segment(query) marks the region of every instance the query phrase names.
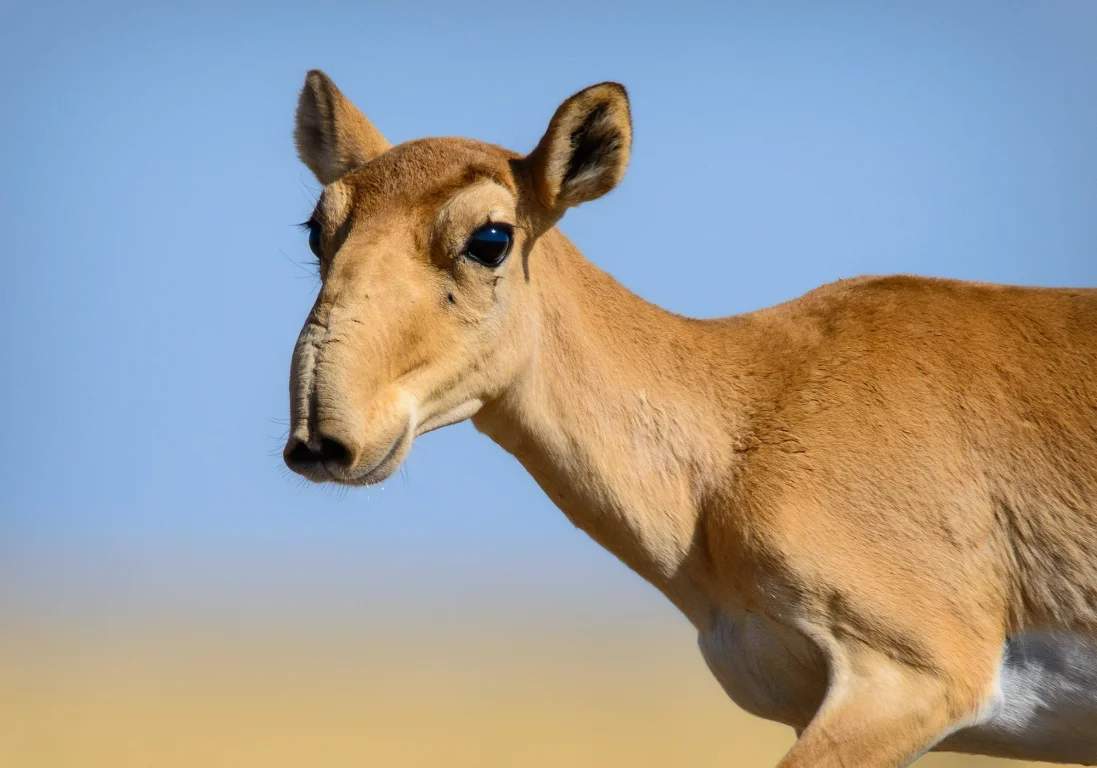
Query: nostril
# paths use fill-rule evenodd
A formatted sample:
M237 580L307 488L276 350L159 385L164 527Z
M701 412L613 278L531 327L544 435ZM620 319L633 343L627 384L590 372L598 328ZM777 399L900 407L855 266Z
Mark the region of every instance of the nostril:
M334 462L341 465L346 465L350 463L350 452L341 442L328 438L323 438L321 441L320 450L317 456L320 460L325 460Z
M298 464L306 464L317 460L318 456L311 451L305 442L298 441L286 455L287 460L291 463Z
M333 465L349 468L354 462L354 457L351 451L344 442L330 437L322 437L318 445L298 439L284 452L285 460L291 469L298 469L302 470L324 464Z

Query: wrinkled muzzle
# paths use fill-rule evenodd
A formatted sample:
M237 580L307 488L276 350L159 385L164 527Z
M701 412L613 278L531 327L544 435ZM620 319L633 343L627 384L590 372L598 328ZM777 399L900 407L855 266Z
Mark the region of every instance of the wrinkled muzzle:
M369 349L352 336L333 331L332 322L322 325L311 316L298 338L291 364L290 387L290 434L283 452L285 463L293 471L315 482L333 481L345 484L361 485L379 482L391 475L406 457L414 436L414 403L385 373L386 369L381 348Z

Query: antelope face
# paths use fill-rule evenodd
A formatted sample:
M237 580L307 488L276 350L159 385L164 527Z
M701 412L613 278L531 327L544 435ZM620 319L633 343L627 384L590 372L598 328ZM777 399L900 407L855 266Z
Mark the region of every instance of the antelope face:
M308 224L310 246L318 258L322 287L297 341L290 372L290 435L283 454L289 468L312 480L358 485L379 482L399 468L417 435L471 417L487 402L501 394L529 358L537 327L536 295L530 284L528 263L538 236L554 224L568 207L603 194L618 182L626 166L631 133L624 89L612 84L593 86L562 104L536 150L524 158L501 148L464 139L424 139L392 147L322 72L309 72L298 106L295 136L301 158L325 187Z

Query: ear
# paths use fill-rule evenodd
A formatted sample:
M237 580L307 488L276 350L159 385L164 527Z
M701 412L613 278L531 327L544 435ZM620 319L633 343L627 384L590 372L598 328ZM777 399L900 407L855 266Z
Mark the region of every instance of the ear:
M298 102L294 135L300 159L309 167L322 184L328 185L344 175L351 169L372 159L392 146L368 120L339 90L328 76L320 70L312 70L307 75Z
M558 217L569 207L600 197L617 185L623 176L629 160L632 133L628 96L624 87L618 83L607 82L592 86L570 97L556 111L545 134L527 160L536 192L541 204Z

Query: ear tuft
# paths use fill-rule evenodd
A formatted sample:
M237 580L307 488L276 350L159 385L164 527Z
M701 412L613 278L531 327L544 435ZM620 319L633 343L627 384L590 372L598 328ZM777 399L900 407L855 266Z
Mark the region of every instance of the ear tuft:
M369 161L392 146L369 121L339 90L328 76L320 70L311 70L307 75L298 102L294 136L300 158L324 185L330 184L357 166Z
M543 206L556 216L562 215L566 208L600 197L617 185L623 176L629 160L631 145L631 121L627 91L618 83L607 82L592 86L570 97L556 111L543 138L527 159L538 196Z

